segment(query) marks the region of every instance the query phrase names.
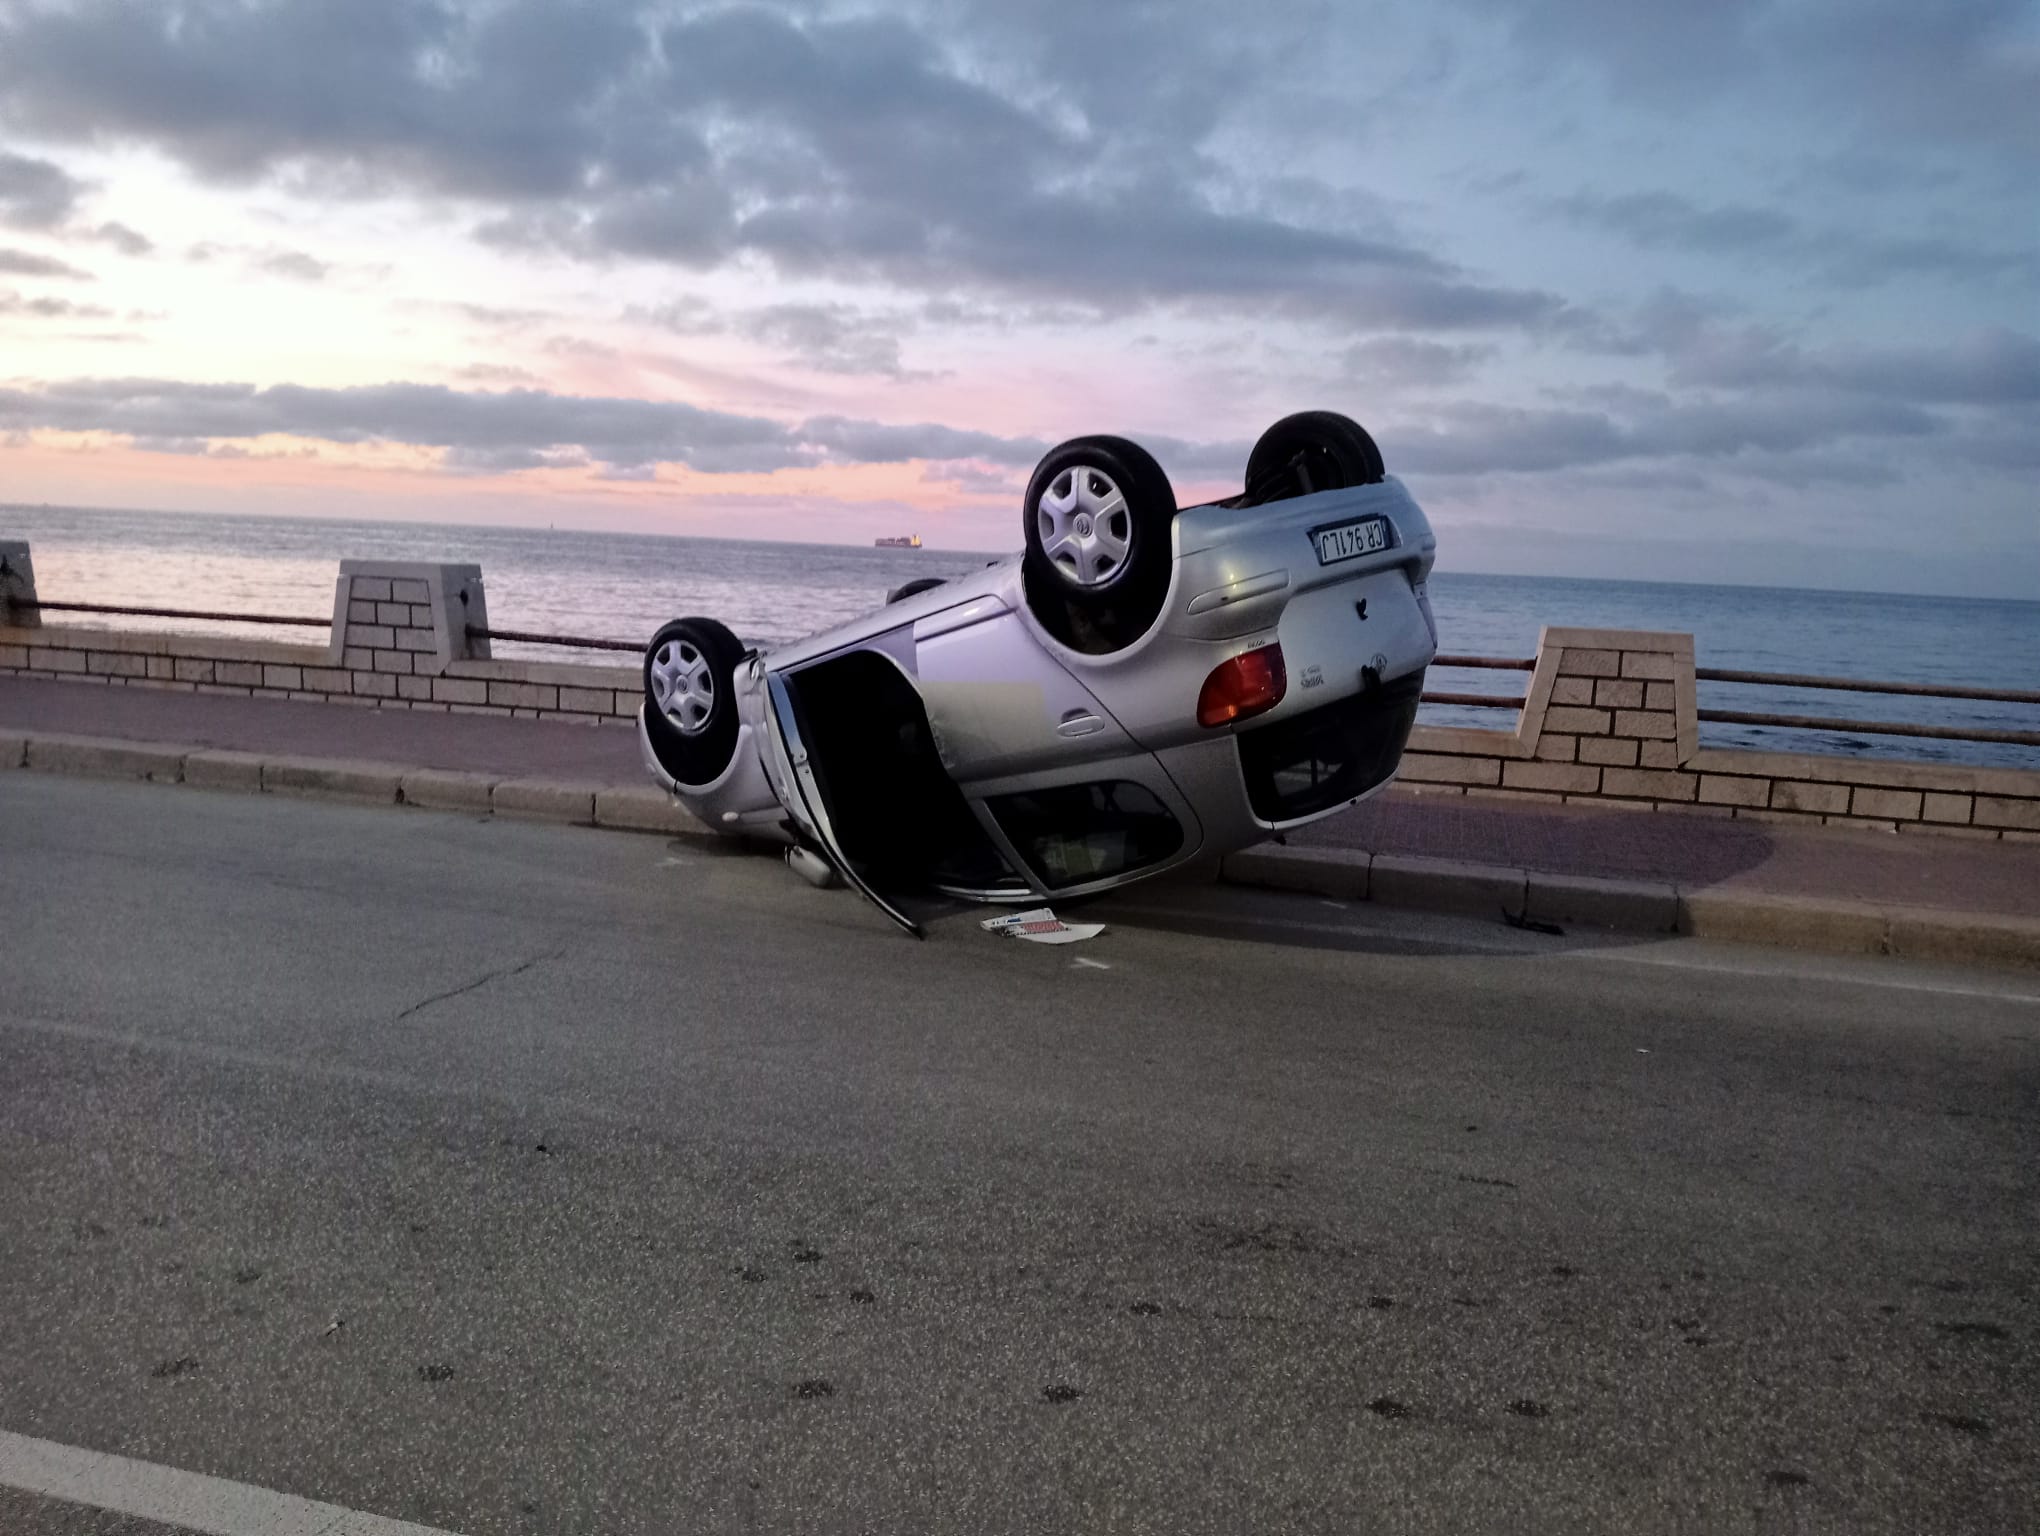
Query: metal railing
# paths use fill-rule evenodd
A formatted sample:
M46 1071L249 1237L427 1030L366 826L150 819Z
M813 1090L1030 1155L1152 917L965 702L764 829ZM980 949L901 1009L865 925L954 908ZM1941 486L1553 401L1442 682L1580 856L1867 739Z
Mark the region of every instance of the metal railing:
M1701 708L1696 713L1700 722L2040 747L2040 731L1933 725L1842 717ZM1700 667L1694 672L1698 681L2040 706L2040 691L1884 681L1818 675ZM1522 696L1427 692L1420 697L1423 703L1469 707L1521 709L1526 701ZM1531 671L1536 666L1535 658L1503 658L1442 654L1434 658L1433 667Z
M1701 708L1696 715L1701 722L2040 747L2040 731L1966 726L1940 726L1906 722ZM1817 675L1696 667L1698 681L1950 699L2040 706L2040 691L1975 687L1966 685L1906 683Z
M1420 695L1420 703L1481 708L1504 708L1520 710L1526 701L1523 695L1491 695L1448 692L1426 692ZM1467 655L1440 654L1434 657L1433 666L1440 667L1529 672L1535 670L1535 658L1503 658Z
M2040 731L1922 724L1883 720L1700 708L1696 719L1708 723L2040 747ZM1821 675L1702 667L1695 670L1697 681L2040 706L2040 691L1884 681ZM7 606L44 612L101 614L259 625L331 628L331 618L38 599L12 599ZM635 655L645 649L641 642L470 625L464 631L471 638ZM1422 704L1521 711L1527 697L1426 690L1420 697ZM1537 659L1441 653L1433 659L1434 668L1532 672Z
M185 619L202 621L331 628L331 615L314 618L275 615L82 602L56 601L40 599L10 599L0 605L47 612L71 612Z
M641 653L647 648L643 642L622 641L580 636L500 629L470 624L465 627L467 637L612 652Z

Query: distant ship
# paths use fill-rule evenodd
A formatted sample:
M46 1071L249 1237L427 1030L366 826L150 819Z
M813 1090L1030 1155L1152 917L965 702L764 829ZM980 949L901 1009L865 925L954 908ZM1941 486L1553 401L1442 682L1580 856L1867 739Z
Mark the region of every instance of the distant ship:
M922 541L919 535L915 533L907 536L882 537L875 540L875 547L889 548L918 549L922 547Z

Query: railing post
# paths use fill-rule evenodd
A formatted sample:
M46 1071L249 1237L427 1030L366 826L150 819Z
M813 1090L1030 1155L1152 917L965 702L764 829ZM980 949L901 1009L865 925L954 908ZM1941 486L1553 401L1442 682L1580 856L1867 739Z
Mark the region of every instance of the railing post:
M40 627L40 611L33 604L37 596L29 545L24 541L0 541L0 626L19 628Z
M469 637L468 626L487 627L486 599L479 565L343 560L336 585L332 648L334 664L355 673L355 694L422 701L433 696L429 681L454 661L489 658L488 640Z

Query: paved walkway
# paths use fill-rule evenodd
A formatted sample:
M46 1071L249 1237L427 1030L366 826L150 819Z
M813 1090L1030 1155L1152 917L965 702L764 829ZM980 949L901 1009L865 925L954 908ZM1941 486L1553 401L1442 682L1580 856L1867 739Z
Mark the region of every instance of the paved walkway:
M2040 844L1981 843L1929 835L1886 835L1675 814L1398 795L1375 802L1297 833L1292 842L1599 876L1652 879L1681 885L2040 918ZM645 784L634 732L613 727L426 712L411 712L0 677L0 727L310 757L351 759L608 785Z

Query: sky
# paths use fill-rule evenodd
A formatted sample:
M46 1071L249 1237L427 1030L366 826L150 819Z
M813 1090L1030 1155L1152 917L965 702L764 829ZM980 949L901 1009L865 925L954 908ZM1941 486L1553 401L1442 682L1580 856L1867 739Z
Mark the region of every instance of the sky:
M1036 458L1064 437L1115 431L1151 448L1185 504L1237 490L1254 436L1290 410L1336 409L1361 420L1433 518L1447 569L2040 597L2040 0L1442 0L1386 6L1358 0L892 0L737 7L585 0L0 0L0 502L431 519L848 542L914 530L939 547L1016 547L1021 494Z

